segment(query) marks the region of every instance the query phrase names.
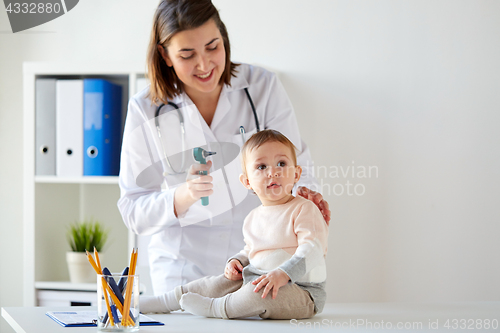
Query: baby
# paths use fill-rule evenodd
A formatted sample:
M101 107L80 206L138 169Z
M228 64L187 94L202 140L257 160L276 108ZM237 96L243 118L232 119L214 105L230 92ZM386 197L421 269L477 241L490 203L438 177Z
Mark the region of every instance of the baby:
M239 179L245 187L254 191L263 204L251 211L244 221L243 230L245 245L243 250L229 259L223 275L202 278L176 288L172 291L163 295L152 297L142 297L140 306L141 312L168 312L181 309L197 315L227 319L247 317L258 315L263 318L278 319L300 319L309 318L322 311L326 297L325 287L326 277L325 257L327 250L328 228L321 213L312 201L292 195L292 188L300 178L302 170L296 163L295 146L282 134L274 130L263 130L253 135L242 147L242 171Z

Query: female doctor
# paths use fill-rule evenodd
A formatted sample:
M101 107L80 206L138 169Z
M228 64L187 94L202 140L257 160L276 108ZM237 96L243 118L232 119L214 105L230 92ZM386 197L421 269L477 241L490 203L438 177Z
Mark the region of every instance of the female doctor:
M138 235L152 235L149 247L150 268L154 293L159 296L177 286L207 275L220 275L224 270L226 260L243 248L242 224L246 215L261 202L239 183L240 166L239 149L247 138L260 129L271 128L284 133L298 149L298 163L304 170L294 192L316 202L328 224L330 217L330 209L317 190L317 182L311 174L310 151L301 139L293 108L282 85L274 74L258 67L231 62L228 34L217 10L209 0L162 0L156 10L147 58L150 85L130 100L124 133L119 182L121 192L118 207L128 228ZM207 164L198 164L193 158L193 150L197 146L216 154L207 159ZM199 201L203 197L209 197L209 204L205 206Z

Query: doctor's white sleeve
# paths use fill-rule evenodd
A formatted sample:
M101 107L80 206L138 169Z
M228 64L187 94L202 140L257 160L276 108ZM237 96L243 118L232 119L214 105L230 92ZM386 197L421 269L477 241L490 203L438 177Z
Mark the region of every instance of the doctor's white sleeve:
M161 186L164 180L162 163L155 146L150 124L155 119L147 119L135 99L130 99L124 131L122 147L119 179L120 195L117 205L126 226L135 233L141 235L148 235L156 233L169 226L180 223L174 213L174 198L175 188L170 188L162 191Z
M293 107L283 86L275 74L272 73L267 79L269 80L268 85L269 88L267 92L260 92L268 95L263 98L266 103L264 107L264 124L266 129L273 129L279 131L283 134L294 144L297 149L297 164L301 166L303 171L300 179L293 189L293 194L296 195L297 187L304 186L315 191L322 193L319 183L314 176L314 163L311 158L310 151L307 145L301 138L297 121Z

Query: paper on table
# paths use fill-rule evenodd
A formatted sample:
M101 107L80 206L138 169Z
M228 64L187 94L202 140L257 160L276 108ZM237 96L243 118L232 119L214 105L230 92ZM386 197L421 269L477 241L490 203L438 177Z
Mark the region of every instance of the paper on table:
M58 323L62 326L67 327L96 326L97 318L97 311L50 311L45 314ZM164 325L163 323L141 314L139 319L141 326L156 325Z

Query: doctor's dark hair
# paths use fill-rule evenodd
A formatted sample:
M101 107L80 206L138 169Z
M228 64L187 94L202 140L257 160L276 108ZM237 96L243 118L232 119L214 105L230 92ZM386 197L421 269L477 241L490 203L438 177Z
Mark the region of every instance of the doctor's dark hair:
M168 67L165 61L162 57L157 47L159 44L166 49L172 37L179 32L196 28L201 26L211 19L214 21L220 32L222 37L226 55L225 69L220 79L220 84L226 84L230 86L231 76L236 76L236 68L238 65L231 62L230 57L230 45L227 30L219 15L218 11L210 0L161 0L154 15L153 25L148 49L147 60L147 75L151 84L148 97L156 104L167 103L167 99L171 99L184 91L183 83L177 76L173 67Z
M244 144L241 149L241 158L242 168L243 174L247 175L246 168L247 156L249 152L260 147L265 143L270 142L279 142L290 148L292 161L294 164L294 166L297 166L296 148L294 144L284 135L278 131L270 129L265 129L267 130L262 130L252 135Z

